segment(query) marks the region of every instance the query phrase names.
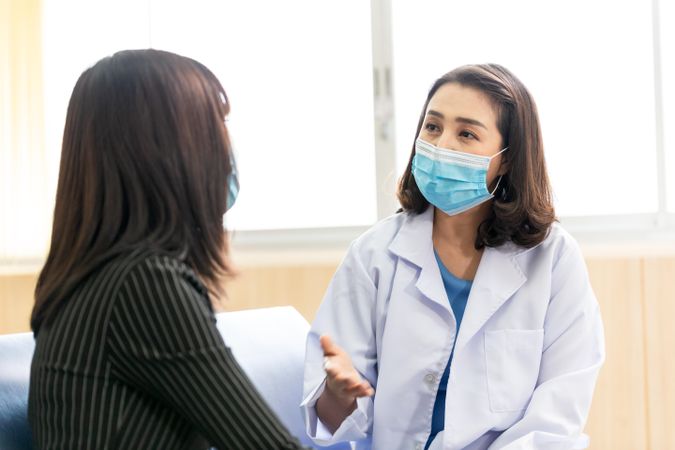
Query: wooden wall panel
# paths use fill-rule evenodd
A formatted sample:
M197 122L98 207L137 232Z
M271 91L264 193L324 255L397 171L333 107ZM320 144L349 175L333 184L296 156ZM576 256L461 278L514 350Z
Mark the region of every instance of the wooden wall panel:
M607 359L600 375L586 432L591 436L591 449L636 450L675 449L675 356L675 327L672 323L675 318L675 257L603 257L595 255L587 258L591 281L599 301L605 325ZM339 260L335 259L304 264L295 260L288 264L271 263L264 266L247 263L239 277L229 283L226 311L281 305L293 305L308 321L312 320ZM0 276L0 334L29 330L29 319L36 275Z
M650 450L675 449L675 258L646 258L643 267L646 328L647 390Z
M249 267L242 269L242 273L234 280L230 282L227 288L228 298L225 304L225 310L238 310L270 306L293 305L308 321L312 321L329 283L336 269L337 264L321 264L310 266L272 267Z
M591 438L591 449L642 450L647 448L647 439L645 385L643 323L641 296L641 268L640 259L599 259L587 261L592 284L599 302L605 328L606 350L606 361L600 373L586 432Z
M30 316L33 304L33 296L37 277L36 273L27 275L18 275L12 276L4 275L0 275L0 334L30 331Z
M314 316L332 276L336 270L337 264L320 263L309 266L296 265L292 266L246 267L241 270L241 274L227 284L228 299L224 304L225 310L238 310L274 306L293 305L310 323ZM0 334L30 331L29 321L33 303L33 296L37 275L0 275Z

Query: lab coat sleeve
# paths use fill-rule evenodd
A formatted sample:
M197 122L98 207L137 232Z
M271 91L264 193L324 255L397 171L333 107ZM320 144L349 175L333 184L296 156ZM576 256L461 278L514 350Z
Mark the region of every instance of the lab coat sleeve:
M333 277L308 335L305 362L303 398L301 405L304 414L307 434L316 444L327 445L339 442L368 439L371 433L373 417L373 397L358 398L356 410L344 420L333 435L325 428L317 416L315 405L325 386L325 372L323 368L323 354L319 341L319 336L327 334L350 355L355 369L376 389L377 376L374 316L377 288L364 263L365 258L359 249L358 241L350 247L344 260Z
M500 435L489 448L508 450L531 450L538 449L561 450L582 449L588 447L588 437L582 433L588 416L598 372L605 359L604 332L598 304L590 284L584 260L577 244L571 241L553 268L550 300L544 326L544 345L537 385L523 417Z

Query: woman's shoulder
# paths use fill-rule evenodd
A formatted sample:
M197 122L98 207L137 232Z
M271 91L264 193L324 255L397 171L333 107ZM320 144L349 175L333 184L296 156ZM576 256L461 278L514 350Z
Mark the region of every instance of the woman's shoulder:
M136 297L155 298L162 301L176 300L185 297L182 293L187 292L194 296L208 298L208 291L195 272L181 259L160 250L143 248L139 248L126 252L120 253L103 266L97 278L104 278L110 274L116 274L117 287L114 291L114 297Z
M403 253L402 248L408 249L418 247L420 240L424 240L427 234L430 240L432 223L428 213L417 214L412 212L401 211L382 220L371 227L351 243L344 261L350 263L356 263L362 266L367 270L386 270L392 268Z
M182 260L162 252L148 252L127 260L128 264L128 271L113 300L109 318L108 334L110 351L118 355L141 349L146 358L148 352L156 357L169 358L198 349L222 346L222 341L215 326L216 320L206 290L193 270Z
M127 277L142 277L144 282L156 284L176 285L177 282L181 283L185 282L202 294L206 294L207 290L193 269L183 260L175 256L159 251L154 251L150 250L139 254L128 263L129 271Z
M571 258L578 261L583 260L581 249L576 239L558 222L553 222L550 227L545 238L542 242L531 248L518 247L513 243L503 246L508 250L513 247L517 248L514 252L529 258L550 260L553 265L562 258Z
M386 249L396 238L401 230L425 219L425 214L417 214L413 212L405 211L401 211L381 220L372 226L355 240L352 244L360 247L364 247L368 248L375 247L381 250Z
M348 251L350 254L354 254L363 260L369 260L376 256L380 257L389 255L389 248L396 239L400 232L410 220L416 220L411 213L405 212L399 212L381 220L372 226L359 236L352 242Z
M578 243L574 237L558 222L555 222L551 224L547 237L542 243L543 247L560 255L567 253L571 251L576 251L580 252L580 248Z

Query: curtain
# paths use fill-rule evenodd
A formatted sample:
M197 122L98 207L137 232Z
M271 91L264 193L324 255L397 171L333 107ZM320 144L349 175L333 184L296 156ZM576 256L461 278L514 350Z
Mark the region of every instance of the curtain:
M44 143L44 114L41 15L42 6L40 0L0 0L0 235L0 269L6 271L8 267L39 263L46 256L53 206L53 189L48 184L47 161Z

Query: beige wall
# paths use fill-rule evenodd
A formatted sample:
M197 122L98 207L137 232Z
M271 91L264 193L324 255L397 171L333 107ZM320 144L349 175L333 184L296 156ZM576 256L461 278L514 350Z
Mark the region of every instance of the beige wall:
M607 361L600 375L590 419L586 430L592 440L591 449L634 450L648 449L652 450L675 449L675 434L672 430L675 416L675 359L672 352L675 347L675 327L671 323L675 316L675 256L650 257L588 256L587 261L593 286L600 303L604 320L607 348ZM229 287L230 299L226 309L234 310L279 305L294 305L310 322L337 264L337 257L309 264L296 261L289 264L261 265L249 262L242 269L242 275ZM35 275L0 276L0 333L27 331Z
M6 275L0 274L0 334L13 333L29 331L30 327L30 316L33 300L33 293L38 275L33 274L21 275Z

